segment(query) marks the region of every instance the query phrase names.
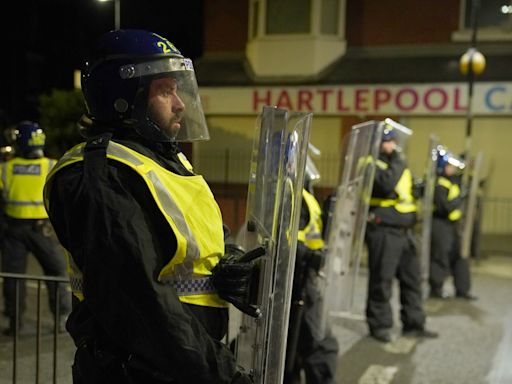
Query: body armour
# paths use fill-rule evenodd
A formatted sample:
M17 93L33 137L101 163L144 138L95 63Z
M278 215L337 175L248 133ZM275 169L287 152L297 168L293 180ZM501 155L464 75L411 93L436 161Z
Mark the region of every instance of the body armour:
M151 195L176 238L177 246L174 255L170 255L170 260L161 270L158 276L158 281L172 286L183 303L214 307L227 307L227 303L218 296L209 278L213 269L224 253L224 239L221 213L210 189L201 175L184 176L178 175L167 170L151 159L127 147L110 140L106 149L106 155L109 160L121 162L135 171L145 182ZM49 176L45 188L45 203L48 209L49 195L54 175L70 164L84 161L84 148L86 144L82 143L69 150L59 161ZM82 274L73 261L73 256L66 252L68 256L70 277L73 293L80 301L85 299L82 290ZM184 161L184 166L190 169L190 164Z

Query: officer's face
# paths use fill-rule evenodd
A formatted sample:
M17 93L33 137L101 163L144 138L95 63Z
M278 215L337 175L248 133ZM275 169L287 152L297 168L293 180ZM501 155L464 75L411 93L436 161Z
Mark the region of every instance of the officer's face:
M386 140L388 141L383 141L381 144L381 152L387 155L389 155L395 150L396 146L396 142L393 140Z
M447 176L451 176L455 174L456 170L455 166L454 166L451 164L447 164L445 167L445 173Z
M178 95L177 92L177 81L173 78L169 77L153 80L150 85L148 97L148 113L150 118L171 138L175 137L181 127L181 117L185 109L185 105Z

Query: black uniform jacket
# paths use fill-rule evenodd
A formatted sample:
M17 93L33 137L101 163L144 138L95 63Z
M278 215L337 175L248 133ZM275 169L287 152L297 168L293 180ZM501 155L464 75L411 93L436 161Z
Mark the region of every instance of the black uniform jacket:
M401 177L406 167L405 163L395 150L389 155L382 153L379 155L379 159L388 165L388 169L383 169L377 166L376 168L372 193L372 197L386 199L395 199L398 197L395 188ZM386 225L396 227L411 227L415 222L417 216L413 213L403 213L399 212L392 206L388 207L369 207L372 213L376 224Z
M449 215L452 211L461 207L462 203L460 196L458 196L451 200L448 199L449 190L445 187L441 185L436 184L434 191L434 207L435 207L433 215L438 218L447 219ZM447 179L452 183L458 183L459 181L457 177L455 176L450 177L444 176Z
M237 370L233 355L224 344L209 335L203 325L206 321L214 326L226 319L226 309L199 308L203 323L193 314L194 306L182 305L172 287L157 282L157 275L177 249L175 236L158 208L142 178L126 165L97 156L95 162L87 165L88 171L84 173L84 163L80 162L67 167L56 174L52 189L49 214L62 245L71 252L78 267L84 274L84 301L75 304L66 327L77 344L90 338L118 354L133 354L151 369L172 377L181 383L229 383ZM182 175L190 174L178 160L176 146L158 144L156 148L149 149L147 144L132 140L117 141L153 159L172 172Z

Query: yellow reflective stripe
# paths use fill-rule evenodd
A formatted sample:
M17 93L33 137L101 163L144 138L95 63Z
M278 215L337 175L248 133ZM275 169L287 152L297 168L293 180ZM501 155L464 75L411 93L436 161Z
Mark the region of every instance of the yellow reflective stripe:
M193 172L193 168L191 164L186 157L182 152L179 152L177 155L178 158L182 164L188 171Z
M193 273L193 262L199 258L200 254L199 248L197 242L185 220L184 216L174 200L156 174L148 167L144 167L144 163L132 154L126 149L114 142L110 141L107 150L107 154L123 160L138 168L142 168L141 173L145 174L152 183L155 191L162 206L163 210L168 216L172 218L179 232L186 239L186 252L183 263L175 265L175 271L176 275L189 275Z
M375 163L379 168L384 169L384 170L389 168L389 165L385 162L379 159L378 158L375 162Z
M449 213L448 218L451 221L456 221L460 219L462 215L462 211L458 209L456 209Z
M376 198L374 197L370 199L370 206L389 207L394 207L398 212L403 213L407 213L416 212L417 208L412 193L412 175L409 169L405 168L402 174L395 187L395 192L397 193L398 197L394 199Z
M304 243L309 248L314 250L322 248L324 245L324 241L322 238L322 223L321 219L322 211L315 197L304 188L302 195L303 197L309 212L309 221L305 227L298 232L298 240Z
M388 207L395 206L398 202L398 200L396 199L391 199L375 198L371 198L370 201L370 205L373 206Z
M452 184L447 178L440 176L442 177L438 177L438 184L446 188L446 189L450 189L450 188Z
M2 195L4 199L4 201L7 197L7 192L6 188L7 184L7 164L8 163L4 162L2 164L2 175L1 179L2 185Z
M184 217L181 211L177 206L176 203L166 189L164 188L162 183L156 174L152 170L146 174L155 186L158 198L161 203L165 213L172 218L178 229L181 235L185 237L187 243L186 250L186 254L183 263L175 266L175 271L177 275L189 275L193 273L193 265L192 263L200 257L200 251L197 242Z
M439 185L449 190L448 191L447 199L449 202L457 198L460 194L460 188L458 184L452 182L448 179L444 177L438 177L438 185ZM457 208L448 213L448 219L451 221L456 221L460 219L462 215L462 211Z

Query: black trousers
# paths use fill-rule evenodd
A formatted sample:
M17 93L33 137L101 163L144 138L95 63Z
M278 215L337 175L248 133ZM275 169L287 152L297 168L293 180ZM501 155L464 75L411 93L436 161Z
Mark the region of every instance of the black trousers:
M91 339L77 346L72 369L73 377L73 384L174 384L183 383L183 381L172 377L167 373L158 372L152 367L132 356L128 358L126 353L123 353L102 340ZM187 304L183 304L202 324L210 336L215 339L220 340L225 336L228 325L228 310L224 308L216 308Z
M302 368L305 374L307 384L334 384L337 362L337 356L339 348L337 340L328 325L324 335L320 333L321 321L321 307L322 299L321 294L318 288L318 280L317 273L309 268L303 289L303 295L304 307L302 311L298 325L298 330L291 325L289 331L288 341L289 343L293 332L299 332L297 347L296 351L287 350L287 353L294 353L296 357L290 364L294 364L294 367L287 367L286 371L289 372L285 377L285 384L290 384L296 382ZM292 313L290 319L290 325L294 322L294 314ZM294 285L294 290L300 288ZM292 296L296 297L296 293Z
M29 251L33 254L41 266L45 275L63 277L67 276L65 257L57 240L44 231L40 220L30 220L9 220L2 244L2 271L5 272L22 274L26 273ZM6 278L4 281L3 290L5 305L4 313L13 323L16 313L16 282L19 288L19 300L18 305L20 322L26 308L26 286L25 281ZM60 315L67 315L71 308L71 296L66 283L47 282L50 311L55 315L57 313L56 298L58 296Z
M457 224L447 219L435 218L434 216L432 224L431 251L429 281L431 289L439 291L442 289L444 282L448 276L452 274L456 293L459 294L465 294L469 293L471 286L469 264L467 260L462 258L460 252L460 238L457 229Z
M425 315L422 307L421 276L419 258L416 252L416 248L411 234L404 230L392 227L380 226L369 224L366 231L365 240L368 248L369 268L368 290L366 312L367 321L370 331L381 329L387 329L393 327L393 315L390 301L392 294L392 285L394 277L398 278L400 291L400 316L403 329L407 330L423 328L425 321Z

